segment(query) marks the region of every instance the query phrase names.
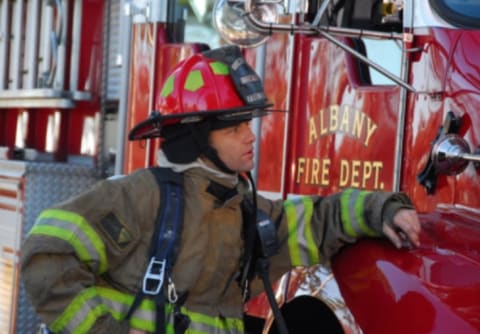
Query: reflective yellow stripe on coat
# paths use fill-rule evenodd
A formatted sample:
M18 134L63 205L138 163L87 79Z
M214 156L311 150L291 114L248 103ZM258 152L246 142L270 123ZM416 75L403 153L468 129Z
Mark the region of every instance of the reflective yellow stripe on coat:
M284 202L284 207L287 219L288 231L288 244L292 265L296 266L317 264L319 261L319 252L312 233L311 221L313 213L313 200L309 197L297 197L299 198L289 199Z
M134 299L134 295L125 294L115 290L97 286L84 289L72 301L62 314L51 324L50 329L54 332L61 332L66 330L71 333L82 334L88 332L94 324L98 318L108 313L118 320L124 319ZM155 331L155 306L152 300L144 299L132 316L130 320L131 327L151 332Z
M185 334L244 334L244 324L242 319L220 317L218 316L214 317L190 311L186 307L181 307L180 312L190 318L190 324ZM174 324L173 317L173 305L168 304L166 308L167 318L168 318L167 323L166 334L173 334L175 333L173 325Z
M80 334L87 333L91 328L99 317L109 313L112 317L120 321L125 318L134 299L133 295L125 294L113 289L98 286L85 289L81 293L77 295L62 314L51 324L50 329L54 332L61 332L65 330L71 333ZM181 313L188 316L190 320L190 325L186 333L195 334L205 333L206 334L222 333L235 334L240 334L244 333L244 325L242 319L217 317L213 317L190 311L182 306ZM148 332L155 332L156 307L154 301L149 299L145 298L133 314L129 322L131 327ZM166 304L165 308L166 314L166 334L174 334L174 305L170 304Z
M369 236L373 237L380 235L365 223L365 214L364 210L365 198L372 192L366 191L362 191L354 189L348 189L343 192L340 199L341 205L341 218L343 227L346 234L352 237L357 238L363 236Z
M64 240L70 244L81 261L89 266L94 272L102 274L107 271L108 266L106 258L106 253L105 246L102 240L82 216L69 211L56 209L49 209L42 212L39 216L35 224L29 233L32 235L46 235Z

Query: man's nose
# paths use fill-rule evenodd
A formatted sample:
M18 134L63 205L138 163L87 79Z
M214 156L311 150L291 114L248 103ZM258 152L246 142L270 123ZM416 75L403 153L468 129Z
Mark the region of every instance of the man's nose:
M250 124L248 124L247 129L247 140L250 142L254 142L256 138L256 136L254 132L253 133L252 125Z

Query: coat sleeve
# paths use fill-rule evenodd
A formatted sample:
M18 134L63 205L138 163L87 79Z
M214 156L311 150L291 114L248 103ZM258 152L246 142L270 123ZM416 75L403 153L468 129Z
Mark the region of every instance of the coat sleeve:
M140 231L147 222L142 216L142 212L151 212L159 196L147 191L155 181L137 174L116 180L102 180L90 190L65 202L43 211L39 216L23 244L21 259L21 275L29 300L42 321L55 333L129 333L129 322L123 321L118 307L121 300L118 293L107 289L108 275L117 268L140 242L144 237ZM143 189L142 193L135 189Z
M259 197L258 206L270 216L277 226L279 246L279 253L270 258L270 277L272 281L276 280L284 273L294 267L318 264L328 264L331 259L344 245L356 242L359 238L368 237L383 237L382 227L384 223L391 223L394 215L399 208L412 208L411 202L408 197L402 193L372 192L353 189L348 189L341 192L325 197L307 196L297 197L283 201L272 201Z

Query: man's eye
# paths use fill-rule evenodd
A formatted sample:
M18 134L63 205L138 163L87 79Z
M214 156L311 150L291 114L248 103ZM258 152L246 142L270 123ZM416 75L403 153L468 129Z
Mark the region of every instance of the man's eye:
M229 128L228 129L228 133L234 133L238 132L239 128L239 126L234 126Z

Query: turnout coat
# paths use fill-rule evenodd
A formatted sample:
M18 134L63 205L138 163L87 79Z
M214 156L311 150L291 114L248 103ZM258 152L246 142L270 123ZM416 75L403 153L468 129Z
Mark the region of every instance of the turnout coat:
M151 170L145 169L120 178L103 180L86 192L42 212L30 232L22 248L21 273L29 299L40 317L54 333L128 333L130 328L155 332L155 303L146 297L129 320L123 320L142 284L157 217L161 194ZM182 172L184 180L184 220L179 247L170 282L176 293L187 297L176 310L189 317L189 330L210 333L244 333L242 292L237 281L239 275L244 246L241 203L245 195L250 196L248 187L241 177L224 174L199 166ZM278 253L270 258L270 278L272 282L293 267L327 262L343 246L365 236L382 236L382 224L391 219L398 208L411 206L408 198L400 193L370 192L349 189L324 198L312 196L273 201L258 196L258 206L275 222L280 247ZM176 305L167 303L165 308L166 332L173 332L173 315ZM252 294L262 292L261 282L252 281Z

